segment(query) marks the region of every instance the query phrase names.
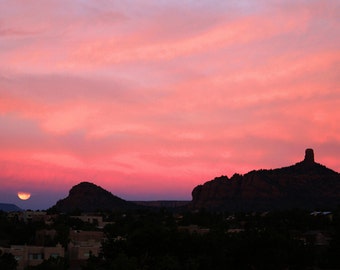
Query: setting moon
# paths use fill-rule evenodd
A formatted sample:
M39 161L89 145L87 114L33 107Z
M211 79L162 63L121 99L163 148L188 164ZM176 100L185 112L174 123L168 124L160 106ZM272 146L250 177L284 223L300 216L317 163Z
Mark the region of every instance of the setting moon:
M27 192L18 192L17 195L21 200L28 200L31 196L31 194Z

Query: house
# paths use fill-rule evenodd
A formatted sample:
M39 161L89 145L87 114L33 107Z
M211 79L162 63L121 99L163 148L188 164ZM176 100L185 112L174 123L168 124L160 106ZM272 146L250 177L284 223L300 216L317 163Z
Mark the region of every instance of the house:
M210 232L210 229L208 228L204 228L197 226L199 225L192 225L194 224L187 226L178 226L178 230L181 232L187 232L191 234L195 233L200 234L206 234Z
M70 262L71 269L75 269L85 263L86 260L92 255L98 256L101 250L102 242L104 239L104 233L101 231L87 231L75 230L71 230L69 235L70 239L68 246L68 251Z
M75 219L79 219L84 222L87 222L96 226L96 227L101 229L105 227L105 225L113 223L111 222L104 222L102 216L94 215L81 215L79 216L71 216L71 218Z
M41 264L45 260L49 259L51 257L64 257L65 255L64 248L59 244L55 245L57 246L51 247L36 246L18 245L13 245L8 248L0 248L4 253L10 253L14 256L18 263L17 270L22 270L28 266L35 266Z

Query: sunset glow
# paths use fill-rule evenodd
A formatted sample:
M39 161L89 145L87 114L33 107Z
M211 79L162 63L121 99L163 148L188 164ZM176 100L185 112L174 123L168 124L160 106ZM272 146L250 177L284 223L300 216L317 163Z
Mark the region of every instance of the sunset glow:
M11 202L13 191L28 187L36 195L30 201L32 208L47 208L66 195L72 186L82 181L90 181L127 200L191 199L191 191L195 186L222 174L230 176L235 173L245 173L254 169L282 167L302 160L305 148L314 148L316 161L340 172L340 19L340 1L307 0L269 1L255 0L233 1L72 1L60 0L36 1L2 0L0 4L0 147L0 202Z

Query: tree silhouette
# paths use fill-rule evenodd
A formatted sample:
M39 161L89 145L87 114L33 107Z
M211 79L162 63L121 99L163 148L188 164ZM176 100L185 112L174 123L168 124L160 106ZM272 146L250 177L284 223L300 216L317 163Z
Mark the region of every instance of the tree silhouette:
M2 253L1 249L0 252L0 269L12 270L16 270L17 268L17 262L15 258L12 254L8 253Z

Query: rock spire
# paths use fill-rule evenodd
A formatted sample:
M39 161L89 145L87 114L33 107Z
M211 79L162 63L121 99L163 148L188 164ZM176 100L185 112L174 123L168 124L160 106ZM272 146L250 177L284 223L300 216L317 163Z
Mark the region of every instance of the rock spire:
M313 149L309 148L305 150L305 155L304 162L310 164L314 163L315 162L314 159L314 153Z

